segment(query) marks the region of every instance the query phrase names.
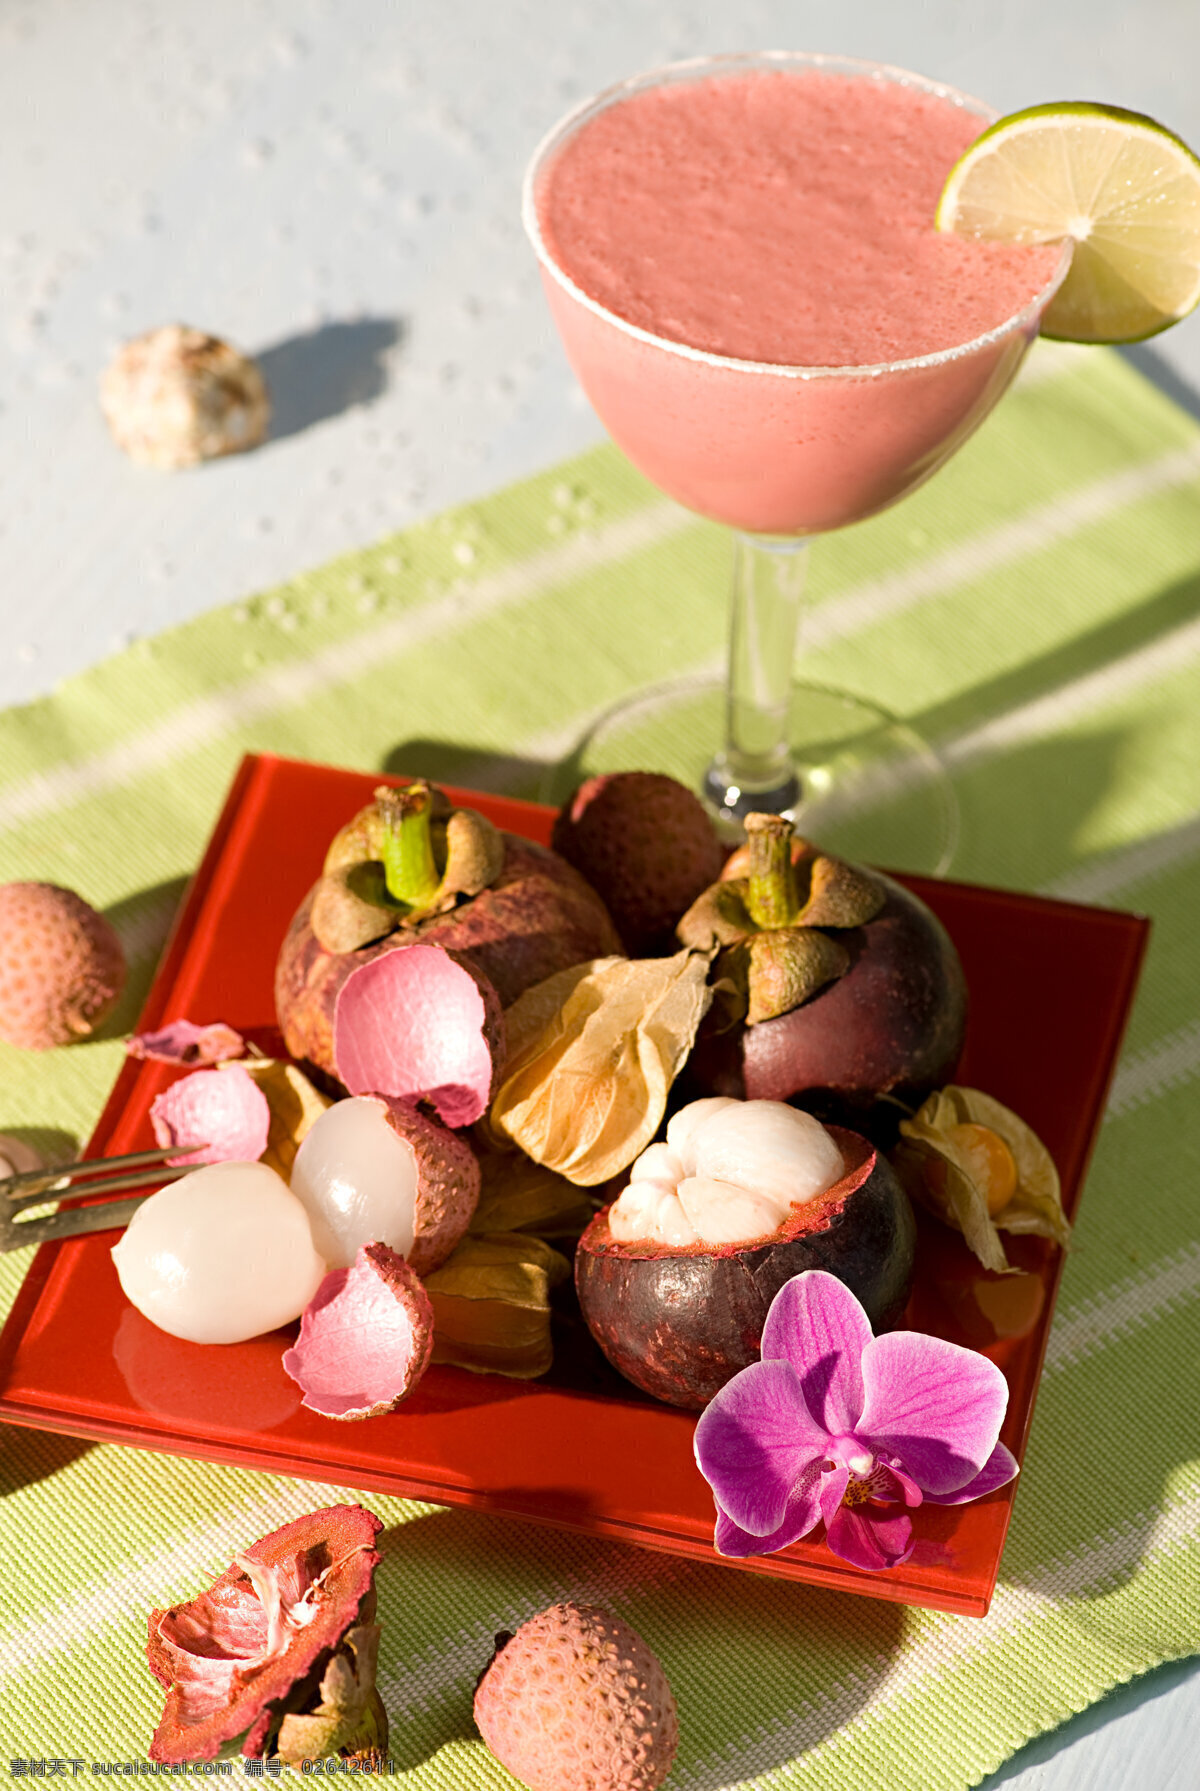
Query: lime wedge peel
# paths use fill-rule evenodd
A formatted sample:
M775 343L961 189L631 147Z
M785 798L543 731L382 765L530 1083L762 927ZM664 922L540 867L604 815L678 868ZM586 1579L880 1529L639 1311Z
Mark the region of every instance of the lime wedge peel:
M935 215L938 229L962 236L1015 243L1042 244L1070 238L1074 244L1070 269L1042 318L1041 333L1057 339L1094 343L1130 342L1150 336L1178 321L1200 303L1200 160L1180 138L1150 118L1118 108L1083 101L1036 106L1002 118L981 134L952 169Z

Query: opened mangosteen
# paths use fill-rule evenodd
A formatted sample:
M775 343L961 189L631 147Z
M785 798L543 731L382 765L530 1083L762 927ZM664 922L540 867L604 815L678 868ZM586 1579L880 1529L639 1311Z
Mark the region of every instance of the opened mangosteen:
M399 948L419 943L448 952L503 1009L527 988L576 963L620 952L620 943L602 900L570 865L546 848L499 830L474 810L453 808L441 792L420 780L400 789L381 785L373 802L344 825L329 846L323 874L295 915L277 961L275 991L278 1019L290 1054L342 1082L335 1051L335 1018L344 985L359 967Z
M775 815L751 815L746 824L748 843L729 860L720 880L705 891L679 923L678 936L688 946L718 950L712 979L728 998L712 1005L687 1068L686 1092L793 1102L825 1120L859 1129L884 1145L893 1141L898 1119L951 1077L963 1045L967 1005L965 979L955 947L941 922L919 898L883 873L839 859L794 836L791 823Z
M886 1161L865 1138L819 1121L786 1103L714 1097L684 1106L669 1120L665 1142L651 1145L633 1165L628 1187L588 1225L577 1248L575 1274L580 1306L592 1335L613 1366L638 1388L672 1405L698 1411L739 1371L758 1358L765 1317L776 1293L793 1275L819 1267L839 1277L862 1303L876 1333L897 1324L909 1298L916 1229L908 1199Z

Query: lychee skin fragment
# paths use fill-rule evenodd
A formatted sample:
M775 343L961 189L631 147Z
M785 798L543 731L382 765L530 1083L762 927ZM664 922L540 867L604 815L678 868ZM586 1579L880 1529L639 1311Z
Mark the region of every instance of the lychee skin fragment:
M45 1050L89 1036L111 1011L125 986L126 964L120 940L109 922L74 891L47 883L16 882L0 886L0 1039L24 1049Z
M670 1771L678 1743L678 1723L675 1702L661 1664L643 1639L625 1622L598 1608L569 1602L552 1606L530 1619L497 1653L475 1693L474 1720L491 1752L530 1791L656 1791Z

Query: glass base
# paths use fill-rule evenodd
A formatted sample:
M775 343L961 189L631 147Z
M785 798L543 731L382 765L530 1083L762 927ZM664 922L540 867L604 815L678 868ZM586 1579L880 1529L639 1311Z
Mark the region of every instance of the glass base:
M719 679L681 679L655 687L601 715L568 758L549 770L541 791L543 800L558 807L583 779L605 771L656 770L669 773L700 793L726 840L741 838L741 817L757 808L789 814L801 834L844 855L915 873L943 875L950 867L959 839L959 809L954 789L939 757L916 731L877 705L844 691L803 683L793 684L788 735L799 782L769 789L744 789L729 775L721 757L713 758L713 743L724 735L726 690Z

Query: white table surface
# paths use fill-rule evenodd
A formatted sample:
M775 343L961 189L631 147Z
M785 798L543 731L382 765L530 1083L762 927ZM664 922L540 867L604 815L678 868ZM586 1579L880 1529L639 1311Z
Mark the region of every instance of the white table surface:
M979 95L1003 112L1048 99L1094 98L1148 112L1200 146L1200 4L1192 0L718 0L618 0L576 7L552 0L0 0L0 705L29 701L124 645L585 448L601 436L554 339L517 214L521 170L540 135L576 98L649 65L704 51L773 47L819 49L899 63ZM122 339L174 319L222 333L261 359L277 398L274 438L257 454L172 476L136 469L111 446L94 400L97 374ZM1200 1675L1193 1660L1150 1673L1029 1747L985 1783L989 1791L1116 1791L1148 1781L1159 1791L1200 1787ZM1200 320L1129 352L1143 370L1200 415Z

